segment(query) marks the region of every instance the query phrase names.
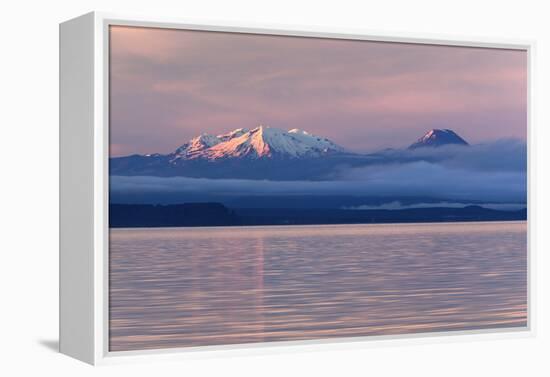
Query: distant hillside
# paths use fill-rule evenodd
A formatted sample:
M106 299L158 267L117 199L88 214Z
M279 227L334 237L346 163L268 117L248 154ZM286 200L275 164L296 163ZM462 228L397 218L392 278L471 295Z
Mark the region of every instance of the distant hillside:
M168 205L141 205L111 204L109 208L109 221L110 227L116 228L121 227L176 227L199 226L221 226L234 225L238 224L238 219L234 213L221 204L217 203L186 203L188 204Z
M176 205L128 205L114 204L110 205L110 227L116 228L125 227L175 227L208 226L268 225L345 224L382 223L439 222L480 221L499 221L526 220L527 216L526 210L511 211L504 211L489 209L478 206L467 206L463 208L424 208L389 210L356 210L334 209L280 209L266 208L230 209L218 203L191 203Z

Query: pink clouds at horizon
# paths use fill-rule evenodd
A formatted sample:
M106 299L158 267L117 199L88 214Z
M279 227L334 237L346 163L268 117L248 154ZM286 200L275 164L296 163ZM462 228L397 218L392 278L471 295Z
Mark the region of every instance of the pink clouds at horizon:
M110 103L112 155L139 153L169 152L200 133L220 134L236 128L252 128L260 124L286 129L300 128L325 137L356 152L408 145L430 128L451 128L472 143L509 137L525 140L527 115L527 56L526 51L294 37L128 27L111 27L111 99Z

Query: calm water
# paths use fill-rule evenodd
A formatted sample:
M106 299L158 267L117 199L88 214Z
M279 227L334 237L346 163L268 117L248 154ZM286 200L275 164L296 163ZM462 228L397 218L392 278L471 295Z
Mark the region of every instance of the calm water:
M335 337L414 333L431 331L526 326L526 288L526 222L496 223L415 224L207 228L111 229L110 254L110 346L111 351Z

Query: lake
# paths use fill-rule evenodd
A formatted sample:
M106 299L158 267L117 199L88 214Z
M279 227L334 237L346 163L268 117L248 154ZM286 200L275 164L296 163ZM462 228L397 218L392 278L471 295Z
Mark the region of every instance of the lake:
M291 340L414 333L527 326L527 226L526 222L472 223L236 227L110 229L110 351L117 351Z

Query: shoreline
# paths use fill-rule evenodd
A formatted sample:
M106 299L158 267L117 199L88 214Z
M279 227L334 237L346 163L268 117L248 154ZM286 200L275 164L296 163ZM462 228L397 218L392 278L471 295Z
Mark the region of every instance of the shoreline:
M458 225L485 224L506 224L523 223L527 224L528 220L524 219L522 220L482 220L460 221L443 221L435 222L431 221L421 222L396 222L374 223L337 223L329 224L325 223L317 224L285 224L263 225L232 225L210 226L147 226L125 227L109 227L109 231L114 230L154 229L224 229L247 228L254 228L258 229L265 228L294 228L298 227L305 228L315 228L324 227L329 228L338 227L357 226L361 225L368 226L382 226L387 225L402 226L425 225L447 225L454 224Z

